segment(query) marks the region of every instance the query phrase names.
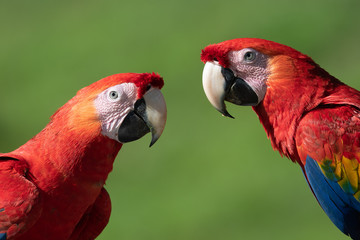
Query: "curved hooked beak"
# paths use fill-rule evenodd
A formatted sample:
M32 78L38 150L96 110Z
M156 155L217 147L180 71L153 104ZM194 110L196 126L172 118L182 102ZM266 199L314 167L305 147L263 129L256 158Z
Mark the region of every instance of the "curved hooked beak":
M206 95L211 104L222 114L227 117L235 118L229 114L226 108L225 100L229 102L233 103L237 105L254 106L258 104L258 96L250 86L242 79L235 76L231 69L222 67L216 62L206 62L203 72L203 87Z
M123 143L124 143L136 140L148 133L151 132L152 136L150 147L158 140L162 133L164 129L166 123L167 115L167 110L165 101L163 96L161 92L158 88L151 88L143 97L135 102L134 110L130 111L123 121L119 128L118 133L118 140Z

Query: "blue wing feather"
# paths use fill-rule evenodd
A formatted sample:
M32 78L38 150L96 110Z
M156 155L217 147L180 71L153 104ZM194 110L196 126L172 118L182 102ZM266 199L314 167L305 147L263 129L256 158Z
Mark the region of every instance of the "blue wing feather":
M344 233L350 236L354 239L360 239L360 203L351 195L344 192L337 182L327 179L321 170L317 162L309 156L307 156L304 168L305 174L308 182L313 191L314 194L322 208L334 224Z

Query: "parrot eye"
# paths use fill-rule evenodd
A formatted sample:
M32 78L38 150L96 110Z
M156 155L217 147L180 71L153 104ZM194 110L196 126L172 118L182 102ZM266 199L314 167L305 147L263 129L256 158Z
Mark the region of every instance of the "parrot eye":
M256 53L253 51L247 51L244 55L244 61L248 63L250 63L254 61L256 57Z
M109 97L111 100L115 100L118 99L119 95L117 91L110 91L109 93Z

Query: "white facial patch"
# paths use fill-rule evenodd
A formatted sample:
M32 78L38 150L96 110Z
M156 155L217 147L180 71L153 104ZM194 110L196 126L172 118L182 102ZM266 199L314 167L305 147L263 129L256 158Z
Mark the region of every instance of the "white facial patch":
M266 83L269 73L267 69L268 56L265 55L251 48L247 48L237 51L231 51L228 56L230 64L229 68L234 72L235 76L241 78L249 84L257 95L260 103L264 97L266 92L267 87ZM254 55L249 57L249 53Z
M121 124L128 113L134 109L134 105L136 101L137 93L137 87L132 83L123 83L118 85L110 87L102 92L98 95L94 102L98 115L102 125L102 134L108 137L117 141L118 130Z

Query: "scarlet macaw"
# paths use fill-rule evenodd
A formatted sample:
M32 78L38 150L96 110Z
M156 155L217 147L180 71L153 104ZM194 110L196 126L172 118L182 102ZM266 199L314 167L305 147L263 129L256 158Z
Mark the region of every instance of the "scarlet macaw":
M77 95L56 111L49 123L41 132L13 152L0 154L0 239L95 239L101 232L107 224L110 216L111 208L110 198L104 187L105 180L112 169L114 160L123 143L139 139L148 132L152 133L151 145L155 143L163 131L165 125L167 113L165 102L160 90L163 85L163 79L157 74L148 74L124 73L110 76L96 82L78 91Z
M359 166L360 156L360 92L348 86L329 74L309 57L287 46L270 41L252 38L230 40L208 46L202 50L201 59L205 64L203 72L203 85L206 96L212 105L225 116L232 117L227 111L224 100L239 105L251 106L258 116L274 149L299 164L311 189L322 208L337 227L344 233L355 239L360 239L360 170Z

